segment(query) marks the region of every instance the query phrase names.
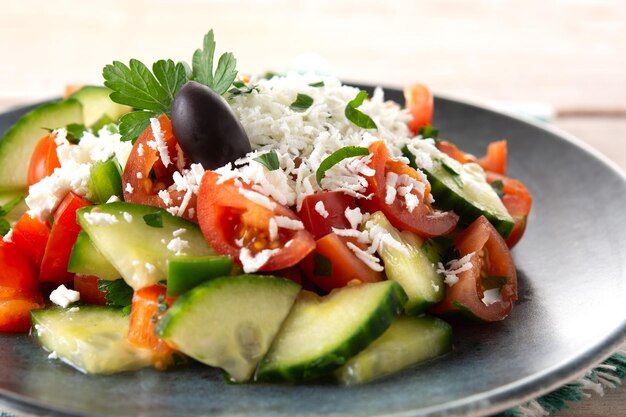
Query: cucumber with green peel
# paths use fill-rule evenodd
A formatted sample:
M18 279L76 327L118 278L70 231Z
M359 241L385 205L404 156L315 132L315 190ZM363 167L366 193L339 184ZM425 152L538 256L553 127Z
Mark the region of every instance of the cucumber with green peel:
M484 171L476 163L461 164L443 153L433 159L433 166L429 169L423 169L431 185L431 192L435 199L438 208L442 210L452 210L460 216L460 221L464 224L469 224L482 215L487 218L505 239L513 229L514 221L493 188L487 182L484 176Z
M49 133L48 129L56 129L70 124L83 122L83 113L82 106L78 100L72 99L43 104L21 117L4 135L0 142L0 191L21 190L27 190L27 175L32 153L40 140Z
M403 370L409 367L434 358L449 352L452 346L452 329L450 325L441 319L430 316L423 316L419 317L398 317L382 335L335 372L336 378L342 383L348 385L365 383Z
M407 295L408 299L404 307L406 314L414 315L423 313L427 308L443 299L445 292L444 277L437 272L437 268L422 248L423 242L421 238L414 234L406 231L401 232L388 221L382 212L375 212L365 224L365 229L372 235L382 235L381 242L377 250L384 263L385 273L388 278L398 282L402 287Z
M383 333L401 312L407 296L396 281L383 281L340 288L323 297L308 291L302 291L268 353L258 366L256 379L262 381L303 381L326 376L346 363L348 359L362 350Z
M177 296L182 294L210 279L223 276L230 275L233 270L233 261L231 257L227 256L203 256L199 257L183 256L174 256L169 259L167 267L167 296Z
M215 278L193 289L179 297L167 311L156 325L155 333L182 352L203 363L224 369L234 381L241 382L249 380L252 376L259 361L267 351L288 314L301 287L292 281L278 277L258 275L240 275Z
M91 201L95 204L105 204L111 196L116 196L120 199L123 199L122 180L122 168L115 157L112 157L105 161L99 161L93 164L90 170L89 189L91 192Z
M8 223L12 225L17 222L22 215L26 212L28 208L24 200L26 196L26 192L18 191L11 192L0 192L0 219L5 219Z
M81 230L73 247L68 264L68 271L84 275L93 275L105 280L116 280L122 276L115 268L100 252L93 244L85 231Z
M129 326L129 316L120 309L98 306L83 306L67 309L57 307L30 311L33 325L33 335L43 348L51 353L51 357L57 357L64 362L85 373L92 374L108 374L139 369L151 366L154 360L154 353L148 349L141 348L128 341L127 337Z
M77 211L77 221L89 236L92 243L105 259L109 261L127 283L136 290L166 280L168 259L174 255L181 254L195 256L215 255L202 234L197 224L171 214L165 210L156 207L124 202L117 202L102 205L86 207Z
M109 96L112 91L104 86L88 85L82 87L69 96L81 102L83 109L84 124L89 127L100 121L105 114L112 122L116 123L122 115L131 111L131 107L119 104L112 101Z

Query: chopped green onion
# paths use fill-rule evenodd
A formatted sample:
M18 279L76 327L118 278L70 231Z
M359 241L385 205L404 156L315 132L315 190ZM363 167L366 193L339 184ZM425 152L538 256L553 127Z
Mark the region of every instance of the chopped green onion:
M317 182L321 187L321 181L327 170L328 170L338 163L344 159L352 157L360 156L364 156L369 154L369 150L367 148L354 146L348 146L339 149L323 160L319 166L316 172L316 178Z
M364 101L368 96L367 91L360 91L354 99L348 103L345 109L345 115L347 119L356 125L363 128L368 129L376 129L377 126L370 116L365 114L356 108L362 105Z

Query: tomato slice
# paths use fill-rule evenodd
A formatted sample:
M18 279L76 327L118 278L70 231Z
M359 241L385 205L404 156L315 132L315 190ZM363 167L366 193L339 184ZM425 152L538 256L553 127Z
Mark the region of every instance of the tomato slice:
M507 245L511 248L517 244L523 235L525 231L528 216L532 206L532 195L522 182L493 172L487 172L487 180L490 184L496 181L501 181L503 195L501 199L508 211L515 221L514 228L506 240Z
M29 292L35 292L39 289L38 274L34 264L20 248L13 242L6 242L0 239L0 287L5 288L10 288L18 291Z
M298 214L306 229L313 235L314 239L318 239L332 232L332 228L344 229L352 227L345 214L347 208L355 209L356 205L355 198L338 191L332 191L313 194L307 196L303 199L301 208ZM322 216L320 212L325 213L326 217ZM319 212L316 206L320 208Z
M347 245L348 242L358 245L354 239L340 237L334 233L330 233L321 238L316 241L315 251L307 256L301 263L301 267L305 275L317 286L326 291L330 291L335 288L343 287L352 282L359 283L365 283L382 281L384 278L383 273L373 270L357 257L354 253Z
M448 287L444 300L431 309L434 314L457 313L462 312L480 320L489 322L502 320L509 315L517 298L517 273L509 249L504 240L485 217L481 216L476 220L455 239L455 246L459 252L460 258L470 255L471 268L458 274L458 282ZM486 286L490 278L506 281L500 288L500 298L487 303L484 301Z
M76 210L91 205L88 201L71 192L62 200L54 214L54 221L50 232L50 236L47 243L41 265L39 280L64 284L72 282L73 274L67 271L69 260L74 243L75 243L81 228L76 221Z
M166 297L166 287L161 285L154 285L140 289L134 293L132 301L128 339L135 344L152 350L156 353L155 366L162 370L172 363L173 357L172 358L173 350L167 345L165 341L155 335L154 331L156 323L165 312L168 306L171 306L176 299L172 297Z
M433 96L429 88L422 84L414 84L404 88L404 94L406 107L413 118L408 124L410 130L416 135L419 133L420 128L422 128L432 124L434 104Z
M482 158L477 161L485 171L490 171L502 175L506 175L507 159L507 140L499 140L501 141L496 141L489 144L487 150L487 154Z
M437 148L441 151L457 161L463 164L471 162L476 162L476 158L472 155L466 153L462 151L455 145L447 141L443 140L437 144Z
M30 161L27 178L28 185L30 186L38 182L44 178L52 174L55 169L60 167L60 162L57 155L56 133L54 132L43 137L38 143L35 148Z
M132 149L123 173L122 180L125 201L153 206L162 208L181 207L181 204L185 204L184 211L180 215L192 221L197 221L196 209L196 195L191 193L185 198L186 191L168 191L168 198L162 198L157 192L164 190L173 183L172 174L176 169L177 165L174 159L182 156L182 152L178 152L179 147L172 130L171 120L164 114L158 117L172 163L165 167L160 158L159 150L154 145L155 141L152 129L150 126L139 136ZM152 172L157 177L153 180L151 176Z
M99 279L97 276L76 274L74 277L74 290L80 292L80 301L89 304L102 305L106 305L106 293L99 289Z
M0 332L5 333L24 333L28 332L31 326L30 313L31 310L36 309L43 308L44 305L40 297L37 299L27 297L23 298L12 298L8 299L0 298Z
M50 234L50 230L47 224L37 219L31 217L26 212L13 227L12 241L26 254L35 265L38 270L40 268L48 239Z
M236 185L232 179L218 185L220 175L212 171L207 171L204 175L198 191L198 218L200 227L207 241L218 254L233 256L238 260L244 249L244 255L257 256L262 250L275 250L263 264L256 270L269 271L284 269L296 264L315 248L315 241L306 229L292 229L279 227L274 238L270 229L271 219L277 217L286 218L287 221L301 220L289 209L257 193L245 184ZM259 204L246 197L245 192L267 201L266 205ZM265 205L273 206L272 210Z
M453 211L443 212L435 212L427 201L430 193L430 186L423 176L403 162L391 159L387 147L383 141L378 141L371 144L369 149L373 156L369 164L375 171L375 175L368 178L368 192L372 195L371 199L359 199L359 205L371 213L378 211L382 211L392 224L400 230L407 230L424 237L432 237L447 234L454 229L458 221L458 217ZM387 204L387 179L390 172L400 177L405 175L413 181L423 184L423 194L414 189L410 191L418 200L417 206L411 211L407 206L405 200L398 195L391 204Z

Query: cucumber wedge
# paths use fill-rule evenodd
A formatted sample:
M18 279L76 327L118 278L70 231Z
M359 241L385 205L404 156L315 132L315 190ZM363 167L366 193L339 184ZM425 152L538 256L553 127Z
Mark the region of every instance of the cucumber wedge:
M129 106L122 105L112 101L108 95L113 91L103 86L88 85L81 88L77 91L73 93L70 97L79 101L83 107L84 125L91 126L99 120L104 114L113 122L117 122L122 115L132 110Z
M26 212L28 208L24 200L27 193L24 191L15 191L11 192L0 192L0 219L4 218L12 225L17 222L22 215Z
M205 364L222 368L237 382L249 380L253 374L259 360L263 357L288 314L300 289L298 284L283 278L258 275L241 275L216 278L193 289L182 296L176 301L157 324L155 333L184 353Z
M342 367L336 371L335 375L340 382L348 385L365 383L397 372L416 364L436 357L450 351L452 346L452 327L442 320L435 317L423 316L421 317L400 317L396 319L385 333L357 355L353 357Z
M514 221L496 193L486 181L480 167L476 164L461 164L442 153L434 159L432 168L424 171L432 187L431 191L439 208L443 210L452 210L460 216L460 221L464 224L469 224L482 215L486 217L505 239L514 227Z
M115 280L121 277L120 273L114 267L96 248L85 231L81 230L73 247L68 264L68 271L84 275L94 275L105 280Z
M77 212L77 220L96 248L121 275L128 284L135 290L166 280L168 258L176 254L183 254L193 256L215 255L215 253L209 246L197 225L177 216L172 215L163 209L139 204L118 202L96 206L85 207ZM161 227L149 226L144 216L159 218L162 223ZM176 239L184 247L175 244Z
M323 297L307 291L302 291L266 357L260 363L256 378L262 381L278 380L299 382L325 376L346 363L348 359L366 347L389 327L394 318L399 315L406 300L406 296L399 284L394 281L381 282L340 288Z
M442 275L438 273L435 266L422 249L423 241L417 236L409 232L400 232L388 221L382 212L375 212L366 223L365 228L372 234L381 233L385 234L378 249L378 253L384 262L385 273L389 279L396 281L401 285L408 297L407 301L404 307L406 314L414 315L423 313L428 307L442 300L445 294L445 287Z
M127 340L127 336L129 325L129 316L122 313L122 310L98 306L82 306L76 309L51 308L31 311L31 315L33 326L33 334L39 343L47 350L64 362L85 373L92 374L108 374L139 369L153 365L153 352L136 346Z
M53 129L62 127L74 123L83 123L82 107L79 101L72 99L62 101L43 104L20 118L5 134L0 141L0 190L25 190L27 186L27 174L32 154L37 144L48 132L46 128Z

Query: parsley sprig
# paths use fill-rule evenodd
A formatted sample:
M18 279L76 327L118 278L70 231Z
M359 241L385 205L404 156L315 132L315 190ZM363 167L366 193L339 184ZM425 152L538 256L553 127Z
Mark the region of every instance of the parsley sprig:
M174 98L182 86L191 80L204 84L221 95L228 90L237 76L236 65L236 60L233 54L228 52L221 55L214 70L215 42L212 29L204 37L202 48L197 49L193 55L191 68L184 62L176 63L170 59L156 61L152 66L152 71L139 60L131 59L129 65L116 61L103 68L104 85L112 90L110 97L115 103L131 106L137 110L129 113L121 117L119 129L123 140L135 140L147 127L150 123L150 119L164 113L169 115Z

